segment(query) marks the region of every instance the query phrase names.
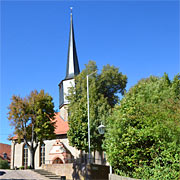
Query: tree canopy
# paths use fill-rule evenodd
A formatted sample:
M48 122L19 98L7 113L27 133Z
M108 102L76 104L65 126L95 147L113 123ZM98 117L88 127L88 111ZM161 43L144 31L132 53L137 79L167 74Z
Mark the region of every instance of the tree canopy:
M144 179L178 179L180 176L180 122L180 75L176 75L171 81L166 73L162 78L152 76L146 79L141 80L133 87L129 91L121 101L119 105L116 106L112 114L108 120L108 124L107 131L105 135L105 143L104 145L107 153L108 159L116 172L121 175Z
M68 107L69 115L68 119L70 128L68 132L68 137L70 144L80 150L88 151L88 132L87 101L87 75L91 74L92 72L96 72L89 77L89 93L90 115L90 125L91 137L90 135L91 143L91 150L97 150L101 151L103 147L101 147L103 139L103 135L99 135L97 128L101 123L106 124L106 120L110 113L112 109L118 101L118 97L117 93L123 94L126 86L127 81L127 77L120 72L118 68L108 65L103 67L102 72L99 74L97 73L97 67L95 61L89 61L85 68L79 75L75 77L75 87L70 88L69 93L68 99L70 103Z
M42 143L44 139L50 139L54 137L54 125L55 121L53 121L55 113L54 110L54 105L52 101L53 99L49 94L44 92L44 90L39 91L35 90L31 92L29 96L23 98L19 96L12 96L12 101L8 108L9 108L8 117L9 121L10 119L11 124L14 128L14 134L17 135L18 140L20 143L23 139L27 145L31 153L31 168L34 168L34 154L38 145L39 142Z

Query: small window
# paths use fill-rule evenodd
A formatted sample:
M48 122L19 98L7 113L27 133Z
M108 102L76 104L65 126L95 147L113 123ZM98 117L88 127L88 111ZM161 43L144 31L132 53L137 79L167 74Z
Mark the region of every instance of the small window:
M41 144L40 151L40 165L45 164L45 144Z
M7 153L3 153L4 160L5 159L7 159Z
M24 167L27 167L28 165L28 149L27 144L24 145L23 154L23 163Z

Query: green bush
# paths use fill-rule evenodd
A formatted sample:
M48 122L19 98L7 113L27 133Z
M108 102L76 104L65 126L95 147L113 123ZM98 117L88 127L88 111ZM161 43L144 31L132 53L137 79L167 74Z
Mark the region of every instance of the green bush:
M4 160L0 159L0 169L9 169L10 168L7 160Z
M138 84L131 88L120 103L120 105L115 108L113 113L108 122L109 122L105 136L105 146L108 159L116 173L120 175L149 180L161 179L163 180L176 179L180 179L180 77L178 74L171 82L166 74L161 78L152 76L149 78L139 81Z
M24 166L22 166L18 168L21 170L24 170Z

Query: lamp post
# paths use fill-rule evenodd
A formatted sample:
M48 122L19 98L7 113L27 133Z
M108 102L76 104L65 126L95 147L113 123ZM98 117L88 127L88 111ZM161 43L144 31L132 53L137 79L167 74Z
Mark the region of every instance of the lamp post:
M91 156L90 141L90 117L89 113L90 115L89 110L89 76L90 76L95 73L97 72L97 70L91 73L92 74L87 75L87 101L88 115L88 152L89 164L91 161ZM100 127L99 125L98 127L98 131L100 134L104 134L105 130L105 126L101 123ZM110 164L110 174L112 174L112 167Z
M87 75L87 101L88 115L88 149L89 155L88 153L89 158L89 162L91 162L91 156L90 141L90 125L89 110L89 76L90 76L98 71L95 71L91 73L92 74Z
M99 134L104 134L105 132L105 127L102 123L100 124L102 125L98 126L97 130L98 129ZM112 174L112 166L110 164L110 174Z

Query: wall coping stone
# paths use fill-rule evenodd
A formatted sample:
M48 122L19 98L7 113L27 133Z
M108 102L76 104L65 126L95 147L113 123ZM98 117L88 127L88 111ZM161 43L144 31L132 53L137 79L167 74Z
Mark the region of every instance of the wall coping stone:
M109 174L109 180L139 180L141 179L136 179L128 177L125 177L114 174Z

